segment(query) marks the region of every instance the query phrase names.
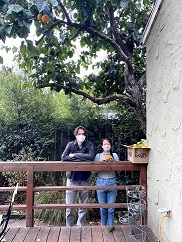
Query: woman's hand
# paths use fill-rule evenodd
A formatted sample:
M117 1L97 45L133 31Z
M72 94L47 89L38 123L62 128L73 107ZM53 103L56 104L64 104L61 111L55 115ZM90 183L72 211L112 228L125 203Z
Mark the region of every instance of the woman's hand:
M113 157L109 154L105 156L103 160L103 161L108 162L113 162L114 161Z

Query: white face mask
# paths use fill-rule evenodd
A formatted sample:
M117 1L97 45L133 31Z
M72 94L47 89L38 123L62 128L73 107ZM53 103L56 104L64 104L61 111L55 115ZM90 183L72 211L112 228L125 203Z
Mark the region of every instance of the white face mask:
M76 138L77 142L82 143L85 141L86 136L81 134L82 135L77 135Z
M106 152L110 151L111 147L110 145L103 145L102 147L105 152Z

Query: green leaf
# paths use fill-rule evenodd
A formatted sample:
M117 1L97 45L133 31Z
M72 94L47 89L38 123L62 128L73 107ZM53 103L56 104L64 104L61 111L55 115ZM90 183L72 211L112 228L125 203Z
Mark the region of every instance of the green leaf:
M31 52L33 52L34 49L33 42L30 40L25 41L27 42L27 49Z
M0 0L0 6L4 6L5 4L6 3L2 0L1 2Z
M0 31L0 38L5 44L6 36L6 32L4 31Z
M113 225L109 227L108 230L109 233L115 230L115 226Z
M59 6L58 5L58 1L56 0L51 0L51 3L53 7Z
M29 33L29 29L26 28L26 27L22 27L17 30L16 31L17 36L21 38L26 38L27 37Z
M23 10L23 6L22 8L21 6L17 4L12 4L14 5L10 5L8 10L7 13L11 13L14 12L18 13Z
M49 63L48 64L47 62L46 67L47 72L48 70L54 72L55 68L55 66L53 64Z
M44 12L49 13L51 11L51 7L50 4L49 4L44 0L36 0L36 5L39 12L40 14L40 12Z
M60 34L60 38L63 42L65 38L65 34L63 33Z
M39 12L42 12L45 8L47 4L45 1L46 0L36 0L36 5Z
M73 52L72 51L68 51L68 53L67 53L70 58L74 57L73 56Z
M24 55L26 54L26 47L23 43L23 46L22 44L20 48L20 52L23 56Z
M128 5L128 2L124 1L120 1L120 4L121 8L125 9Z
M47 38L52 38L53 34L53 31L51 30L47 30L46 29L45 34Z
M3 59L1 55L0 58L0 64L3 64Z
M150 6L150 0L143 0L144 5L146 5Z
M26 28L29 29L31 25L31 22L26 22L28 21L23 20L23 23Z
M7 25L5 29L6 33L10 34L12 30L13 26L11 25Z
M65 38L64 43L67 47L68 46L70 45L70 40L67 38Z

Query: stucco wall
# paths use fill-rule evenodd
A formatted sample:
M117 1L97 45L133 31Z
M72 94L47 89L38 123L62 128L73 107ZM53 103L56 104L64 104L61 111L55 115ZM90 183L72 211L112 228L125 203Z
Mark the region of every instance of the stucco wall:
M159 238L159 232L158 228L162 215L158 211L159 208L167 207L172 210L172 219L165 218L162 224L162 242L182 242L182 4L181 0L164 0L156 20L152 28L146 44L147 44L147 137L151 149L149 157L148 174L148 223L155 235Z

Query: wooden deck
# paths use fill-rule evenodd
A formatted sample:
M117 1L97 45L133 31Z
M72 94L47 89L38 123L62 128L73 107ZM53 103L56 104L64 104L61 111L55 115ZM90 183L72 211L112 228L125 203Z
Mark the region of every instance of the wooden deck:
M3 240L1 241L12 242L135 242L156 242L158 241L149 229L147 227L147 237L144 241L140 239L142 238L134 239L129 236L131 229L128 225L116 225L116 229L112 232L108 232L108 226L87 226L80 228L75 226L73 227L47 227L49 226L43 227L10 227L7 232Z

